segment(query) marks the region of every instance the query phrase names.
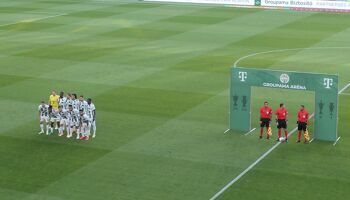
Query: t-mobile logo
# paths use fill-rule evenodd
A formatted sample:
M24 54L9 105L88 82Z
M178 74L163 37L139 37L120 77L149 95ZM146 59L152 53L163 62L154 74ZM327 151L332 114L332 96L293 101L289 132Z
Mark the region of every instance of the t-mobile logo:
M324 78L324 85L326 89L330 89L333 84L333 79L329 78Z
M244 72L240 71L239 73L239 77L240 81L245 82L245 81L247 78L247 72Z

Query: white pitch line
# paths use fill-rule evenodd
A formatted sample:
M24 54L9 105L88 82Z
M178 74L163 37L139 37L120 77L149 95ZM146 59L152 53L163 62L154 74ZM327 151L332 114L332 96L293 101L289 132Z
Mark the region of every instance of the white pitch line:
M227 133L230 129L228 129L223 133Z
M236 60L233 66L235 69L239 63L240 62L245 59L251 57L263 54L276 53L289 51L306 50L316 50L333 49L350 49L350 47L313 47L309 48L297 48L281 49L266 51L260 52L249 54L240 58Z
M282 143L279 142L274 145L266 152L254 162L247 168L231 181L226 185L218 192L212 197L211 196L210 200L214 200L216 199L231 186L247 173L253 168L262 160L266 157L275 149ZM341 94L346 88L350 86L350 83L348 84L340 90L339 90L338 94ZM298 130L296 126L288 135L288 137ZM338 138L334 144L333 145L335 146L339 140L340 138L339 136ZM310 119L314 117L314 113L308 118ZM311 142L315 139L313 139L309 142Z
M347 85L338 92L338 94L340 94L347 89L350 85L350 83L347 84ZM345 94L347 94L346 92Z
M215 200L232 185L236 182L253 168L262 160L266 157L275 149L282 143L278 142L274 145L266 152L254 162L247 168L231 181L227 184L218 192L212 197L211 196L210 200ZM270 53L297 50L307 50L328 49L350 49L350 47L317 47L315 48L304 48L284 49L276 50L261 52L250 54L246 56L244 56L240 58L235 62L233 67L237 67L238 63L243 60L249 57L251 57L257 55ZM342 93L346 88L350 86L349 82L345 87L340 90L339 89L338 95ZM288 137L294 133L297 129L297 127L296 126L288 135ZM309 118L310 119L314 116L314 112ZM339 141L340 137L336 140Z
M253 132L253 131L257 129L255 128L252 129L248 132L244 134L246 136Z
M340 138L339 136L335 142L334 142L333 146L335 146L338 142L340 139Z
M225 191L232 185L236 182L248 172L254 167L262 160L268 155L276 148L282 143L279 142L274 145L266 152L254 162L247 168L231 181L226 185L218 192L212 197L211 196L210 200L214 200L216 199ZM290 132L288 136L294 133L297 129L297 127Z
M314 138L313 138L308 142L311 143L314 141Z
M24 20L11 23L4 24L0 24L0 27L6 26L13 25L21 23L25 23L38 21L51 18L62 16L67 14L65 13L62 14L54 15L40 18L29 20Z
M247 173L253 168L262 160L266 157L275 149L282 143L279 142L274 145L266 152L261 156L247 168L231 181L227 184L218 192L212 197L211 196L210 200L214 200L216 199L231 186ZM350 86L350 83L348 84L340 90L339 90L338 94L341 94L346 88ZM288 135L288 137L298 130L296 126ZM338 141L339 141L340 137L339 136L337 140L333 145L335 146ZM314 117L314 113L310 115L309 119L313 118Z
M277 143L273 145L270 149L261 156L247 168L231 181L226 185L218 192L212 197L211 196L210 200L214 200L216 199L232 185L236 182L253 168L261 161L266 157L276 148L282 143L278 142ZM297 131L297 127L295 127L288 135L288 137L292 135L293 133ZM309 118L310 119L314 116L314 112Z

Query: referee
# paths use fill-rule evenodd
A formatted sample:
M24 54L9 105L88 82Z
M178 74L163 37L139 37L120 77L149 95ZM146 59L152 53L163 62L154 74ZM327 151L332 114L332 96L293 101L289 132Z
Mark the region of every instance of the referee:
M268 132L268 130L270 126L270 124L272 113L272 109L269 107L268 102L264 102L264 106L260 108L260 137L258 138L262 139L263 135L264 127L266 127L266 132ZM269 137L268 133L267 134L267 139L269 139Z
M308 111L306 110L304 105L301 105L300 107L300 111L298 113L298 122L297 120L298 128L298 138L297 143L300 143L301 137L301 132L303 131L305 135L305 133L307 130L308 121L309 115ZM306 144L307 142L307 140L304 136L304 140Z
M281 137L281 131L282 127L284 129L285 137L285 141L289 140L288 139L287 123L288 119L288 112L283 103L280 103L280 105L278 109L277 108L275 115L276 113L276 120L278 131L278 136L277 140L278 142Z

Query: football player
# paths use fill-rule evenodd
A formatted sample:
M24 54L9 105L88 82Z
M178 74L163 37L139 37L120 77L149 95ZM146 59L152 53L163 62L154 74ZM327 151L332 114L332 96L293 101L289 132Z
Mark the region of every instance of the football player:
M89 122L90 128L90 132L91 130L92 128L93 133L92 137L95 138L96 136L96 110L95 106L92 102L92 100L93 99L89 98L87 100L87 110L88 116L91 120L90 124Z
M49 106L52 106L53 109L58 109L59 103L59 97L56 93L56 91L52 91L52 93L49 98Z
M80 112L79 123L79 129L80 129L79 131L81 135L80 139L83 140L89 140L89 134L90 136L89 129L89 122L91 121L89 117L85 114L83 109L82 109L78 112Z
M80 95L78 104L78 108L79 110L83 110L86 115L87 112L87 106L88 104L85 100L83 95Z
M38 133L41 134L45 132L44 129L44 123L46 126L46 133L48 136L49 124L49 106L43 101L42 101L38 108L39 112L40 126L41 131Z
M52 134L53 132L54 127L55 125L55 130L58 130L58 127L60 122L60 118L59 111L57 109L53 109L53 108L51 105L49 108L50 123L51 123L50 129L50 133L48 134Z
M76 132L77 134L77 138L75 139L79 139L79 129L78 131L79 125L79 111L75 109L74 110L72 105L69 105L69 111L68 109L69 115L69 127L68 134L71 138L73 134L73 132Z
M72 94L72 103L73 109L78 109L79 111L79 102L77 98L77 94Z
M59 106L60 123L59 134L59 136L63 136L64 134L64 130L67 129L67 138L70 138L71 137L69 133L68 134L69 130L69 118L70 118L68 110L64 109L62 108L64 107Z
M63 110L66 106L67 100L68 99L64 96L64 92L62 90L60 93L58 102L59 106L61 106Z
M69 110L69 105L72 105L73 104L72 97L72 96L69 92L66 97L67 100L66 101L65 109L68 110Z

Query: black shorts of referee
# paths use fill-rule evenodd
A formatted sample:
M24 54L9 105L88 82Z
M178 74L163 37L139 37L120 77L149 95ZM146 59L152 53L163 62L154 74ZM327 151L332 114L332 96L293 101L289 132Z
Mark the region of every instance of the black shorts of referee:
M287 123L286 119L278 119L277 122L277 128L279 129L284 128L282 129L287 129Z
M261 121L260 125L261 129L263 127L269 127L270 125L270 123L271 119L267 118L261 118L260 121Z
M298 131L299 131L303 130L305 132L307 129L307 122L299 122L298 120L297 124L298 122Z

